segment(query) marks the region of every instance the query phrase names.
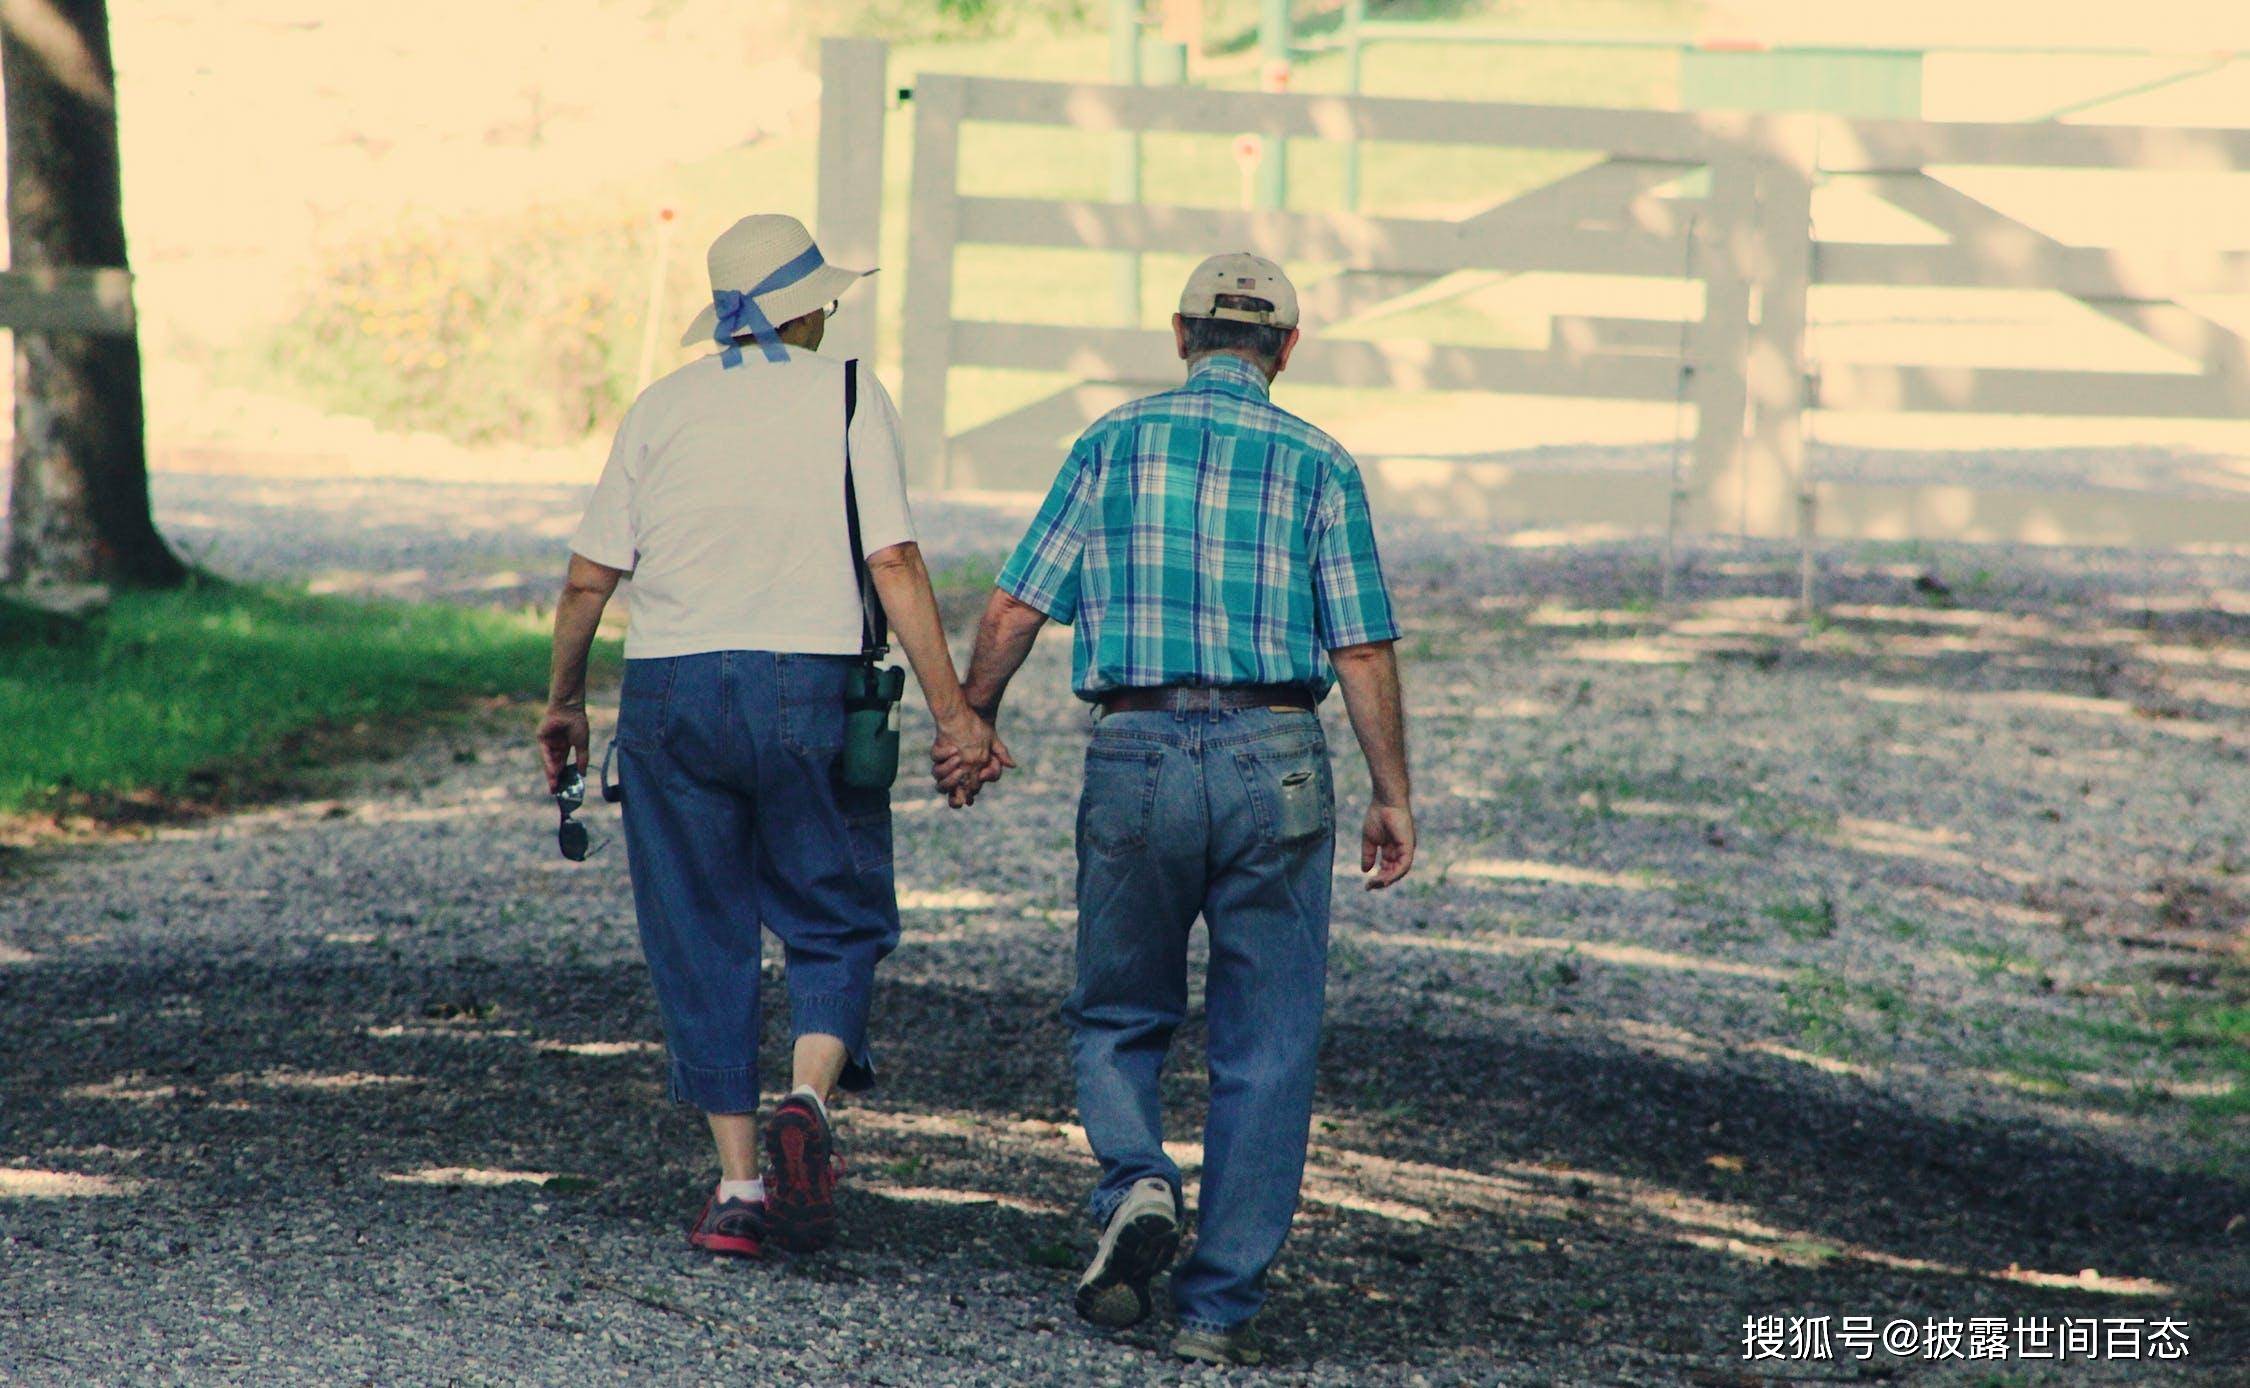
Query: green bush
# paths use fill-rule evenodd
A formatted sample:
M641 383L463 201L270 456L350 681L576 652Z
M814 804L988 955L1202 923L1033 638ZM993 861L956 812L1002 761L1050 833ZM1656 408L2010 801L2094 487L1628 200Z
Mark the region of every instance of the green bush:
M904 43L998 37L1036 25L1057 31L1080 29L1106 18L1106 8L1093 0L846 0L835 8L832 21L838 30Z
M644 217L545 208L526 216L414 224L336 252L315 281L303 306L266 347L266 368L329 409L365 416L388 428L433 430L464 442L564 443L613 426L632 396L655 230ZM672 304L686 303L682 259L674 254Z

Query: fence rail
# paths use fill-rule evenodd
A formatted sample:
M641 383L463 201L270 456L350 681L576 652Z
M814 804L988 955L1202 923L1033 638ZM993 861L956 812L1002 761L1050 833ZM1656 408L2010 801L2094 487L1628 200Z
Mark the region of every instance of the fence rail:
M1464 514L1672 524L1758 536L1967 538L2104 543L2240 542L2250 535L2250 495L2179 499L2112 492L1898 485L1816 478L1806 466L1806 420L1816 410L2242 419L2250 415L2250 348L2232 327L2195 309L2195 296L2250 293L2250 250L2071 246L1976 199L1945 178L1951 168L2250 170L2250 131L1862 120L1816 115L1654 111L1129 87L924 74L916 86L902 405L912 468L923 485L1038 488L1053 474L1056 438L1180 369L1168 332L961 317L953 296L959 246L1063 247L1130 254L1248 248L1280 260L1337 264L1346 272L1306 290L1326 319L1388 306L1440 277L1462 271L1669 279L1701 291L1695 319L1556 313L1545 348L1476 347L1313 334L1292 361L1291 380L1305 384L1675 402L1695 409L1689 466L1670 481L1617 473L1554 474L1479 462L1373 467L1403 503ZM962 195L959 183L961 129L970 121L1051 125L1098 132L1170 131L1588 151L1597 162L1459 220ZM1837 286L2027 289L2068 296L2184 360L2187 369L2122 371L1811 360L1807 308L1814 293ZM1082 382L952 438L947 434L948 371L962 365L1068 373ZM1930 245L1819 238L1812 214L1816 186L1847 179L1944 235Z
M129 335L136 330L132 274L119 268L74 268L0 270L0 326L18 332L90 333L100 335Z

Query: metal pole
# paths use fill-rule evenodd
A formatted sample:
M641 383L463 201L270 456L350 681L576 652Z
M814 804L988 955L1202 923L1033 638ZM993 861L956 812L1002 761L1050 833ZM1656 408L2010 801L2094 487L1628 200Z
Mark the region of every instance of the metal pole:
M953 277L959 231L958 146L966 99L965 79L953 74L924 73L917 79L914 98L913 167L909 214L908 264L902 330L902 414L911 481L920 486L943 487L952 483L947 436L948 371L953 347Z
M1362 94L1364 41L1361 30L1366 18L1366 0L1346 0L1344 19L1348 94L1356 98ZM1362 205L1362 145L1355 134L1345 150L1345 209L1356 212Z
M1800 519L1799 619L1809 625L1818 615L1814 550L1817 520L1815 495L1808 489L1799 497Z
M1683 319L1680 325L1672 444L1668 481L1666 523L1661 562L1658 599L1659 610L1669 615L1673 607L1682 501L1682 453L1685 436L1684 422L1690 379L1693 374L1691 322ZM1694 284L1696 277L1695 262L1698 244L1696 219L1691 215L1685 227L1682 284Z
M1111 81L1117 85L1139 86L1141 78L1141 0L1111 0ZM1111 200L1125 204L1138 204L1142 199L1142 143L1139 131L1128 131L1116 136L1111 183ZM1141 260L1138 251L1119 252L1115 269L1116 312L1126 325L1138 327L1141 317Z
M1261 0L1259 47L1263 69L1263 85L1268 90L1278 90L1286 85L1292 54L1292 18L1289 0ZM1285 140L1269 136L1260 173L1259 202L1264 208L1282 208L1287 202L1287 157Z

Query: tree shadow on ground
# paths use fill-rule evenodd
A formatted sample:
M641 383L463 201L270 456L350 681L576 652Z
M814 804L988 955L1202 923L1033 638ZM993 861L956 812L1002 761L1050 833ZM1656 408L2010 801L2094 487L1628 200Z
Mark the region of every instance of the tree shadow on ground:
M2173 1315L2192 1322L2195 1372L2250 1355L2245 1244L2223 1230L2250 1202L2244 1182L2150 1170L2048 1126L1934 1116L1853 1082L1750 1056L1700 1064L1498 1024L1448 1034L1362 1026L1334 1017L1322 1058L1312 1183L1268 1316L1288 1362L1551 1366L1557 1381L1600 1381L1619 1358L1680 1369L1736 1364L1745 1315ZM270 965L45 965L0 973L0 1027L19 1054L0 1092L5 1162L161 1182L201 1229L225 1223L225 1210L294 1200L348 1207L355 1221L458 1224L458 1202L436 1194L465 1171L522 1182L551 1172L578 1179L541 1188L560 1223L601 1242L669 1249L707 1171L699 1124L662 1102L658 1055L616 1045L655 1037L644 972L637 965L523 966L479 961L429 972L341 957ZM1044 1297L1067 1323L1067 1285L1092 1236L1076 1212L1093 1168L1063 1127L1073 1119L1064 1034L1051 997L970 986L890 984L879 1006L884 1087L847 1117L859 1214L835 1254L797 1269L804 1278L873 1282L937 1265ZM149 1201L15 1201L11 1236L65 1240L86 1226L124 1235L149 1217ZM1202 1116L1200 1018L1189 1020L1166 1085L1172 1136L1192 1142ZM781 1073L784 1008L768 1004L767 1073ZM553 1046L611 1042L591 1055Z

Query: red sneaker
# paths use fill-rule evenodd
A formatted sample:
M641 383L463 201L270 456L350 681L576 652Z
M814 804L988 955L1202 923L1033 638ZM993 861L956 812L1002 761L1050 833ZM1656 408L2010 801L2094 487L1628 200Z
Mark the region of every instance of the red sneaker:
M768 1232L768 1216L763 1205L740 1199L720 1201L714 1192L688 1235L692 1247L719 1255L749 1258L762 1258L764 1240Z
M773 1234L783 1248L793 1252L811 1252L827 1247L834 1240L836 1220L834 1194L841 1163L835 1151L832 1131L819 1106L802 1095L792 1094L779 1102L767 1126L767 1207Z

